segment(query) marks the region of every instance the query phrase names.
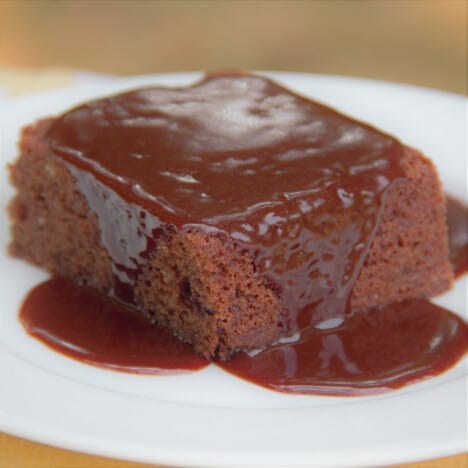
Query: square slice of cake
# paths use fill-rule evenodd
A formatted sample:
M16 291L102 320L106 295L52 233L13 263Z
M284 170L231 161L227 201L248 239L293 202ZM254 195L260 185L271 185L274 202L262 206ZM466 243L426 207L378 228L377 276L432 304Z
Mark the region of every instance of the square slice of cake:
M434 166L423 155L378 130L288 90L267 78L246 74L211 75L186 88L144 88L89 102L59 116L42 120L24 129L20 144L20 157L11 167L11 179L18 192L10 206L13 239L10 252L50 271L95 287L140 310L209 358L227 359L236 350L258 348L292 336L304 327L330 327L342 320L344 316L405 299L432 296L447 289L453 280L448 254L444 196Z

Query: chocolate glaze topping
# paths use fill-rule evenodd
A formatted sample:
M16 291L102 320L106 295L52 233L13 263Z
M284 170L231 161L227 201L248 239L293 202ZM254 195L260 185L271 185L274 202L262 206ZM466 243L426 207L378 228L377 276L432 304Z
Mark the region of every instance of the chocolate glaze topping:
M249 250L260 273L267 274L281 291L291 330L345 314L351 289L376 231L387 190L403 175L398 162L405 149L396 139L297 95L264 78L247 76L211 76L190 87L181 89L154 88L142 89L92 102L74 109L57 120L47 136L54 154L67 162L90 206L98 215L103 244L112 258L117 284L114 295L131 303L128 292L157 240L162 220L184 230L200 230L225 236L240 248ZM313 319L307 313L299 314L315 301Z

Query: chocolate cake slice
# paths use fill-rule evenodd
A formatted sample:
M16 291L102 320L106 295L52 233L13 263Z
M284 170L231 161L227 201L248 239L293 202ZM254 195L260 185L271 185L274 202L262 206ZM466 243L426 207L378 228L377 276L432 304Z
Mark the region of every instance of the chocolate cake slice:
M448 255L444 197L434 166L423 155L376 129L298 95L265 78L252 75L211 75L187 88L144 88L86 103L58 117L44 119L24 129L20 144L20 157L11 167L11 179L18 191L9 209L13 219L11 253L77 282L92 285L137 308L209 358L227 359L235 350L258 348L282 339L294 339L295 332L306 327L324 328L339 324L344 316L405 299L432 296L447 289L453 280Z

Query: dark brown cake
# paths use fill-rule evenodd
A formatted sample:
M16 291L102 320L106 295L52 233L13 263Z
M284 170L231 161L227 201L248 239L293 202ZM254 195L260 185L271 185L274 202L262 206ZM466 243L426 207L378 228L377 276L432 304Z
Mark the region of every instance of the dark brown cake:
M451 286L452 274L448 260L444 199L436 172L429 160L386 134L295 94L266 79L250 75L212 75L192 87L175 89L157 88L142 89L88 103L56 118L45 119L24 129L20 145L21 156L11 168L11 178L18 191L9 208L13 222L11 252L46 269L96 287L140 309L209 358L227 359L234 350L258 348L309 326L323 327L339 323L342 316L403 299L434 296Z

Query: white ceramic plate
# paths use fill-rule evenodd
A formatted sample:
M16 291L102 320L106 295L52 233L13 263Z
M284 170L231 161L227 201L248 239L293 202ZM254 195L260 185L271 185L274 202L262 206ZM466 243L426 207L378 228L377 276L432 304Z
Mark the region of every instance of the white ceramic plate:
M55 446L117 458L181 466L356 467L381 465L430 458L463 452L467 447L467 359L443 375L382 396L350 398L300 396L275 393L236 378L213 366L196 373L180 376L148 376L128 375L87 366L58 354L26 335L16 319L21 299L31 287L46 277L43 272L7 255L8 229L4 207L13 192L7 183L5 164L15 158L18 133L21 126L39 117L58 113L84 100L122 90L149 84L176 85L189 84L201 75L195 74L176 74L117 79L19 99L1 107L0 209L0 430ZM371 123L397 136L406 143L422 150L436 162L447 191L466 200L466 99L460 96L408 86L339 77L283 73L273 73L275 79L298 91ZM454 290L435 301L466 317L466 279L460 279Z

